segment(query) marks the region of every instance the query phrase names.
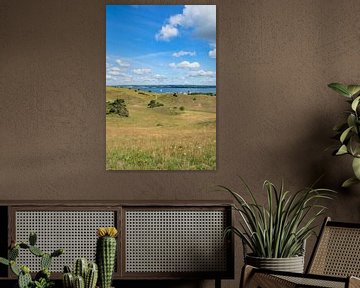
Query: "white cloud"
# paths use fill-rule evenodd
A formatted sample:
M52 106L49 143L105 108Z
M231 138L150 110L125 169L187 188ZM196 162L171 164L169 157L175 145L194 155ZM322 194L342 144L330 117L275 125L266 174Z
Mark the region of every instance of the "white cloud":
M107 69L107 74L110 75L117 76L115 75L120 75L121 73L120 74L121 69L117 67L111 67Z
M212 48L214 49L210 50L208 54L210 58L216 58L216 48Z
M193 71L188 74L189 77L206 77L211 78L216 76L216 73L213 71L200 70L198 71Z
M161 41L159 40L165 41L169 41L171 37L172 38L178 36L179 32L177 28L169 24L165 24L167 25L162 26L161 30L155 35L156 40Z
M151 73L151 69L147 68L140 68L138 69L134 69L133 72L134 73L138 75L142 75Z
M167 77L163 75L157 74L156 75L155 73L154 78L160 81L162 81L166 79L167 79Z
M188 69L195 70L200 68L200 64L197 62L182 61L182 62L175 64L177 63L171 63L170 62L169 67L173 68Z
M181 50L181 51L176 52L172 54L172 56L177 57L188 56L186 55L191 56L195 56L196 54L196 52L194 51L185 51Z
M127 63L120 59L117 59L115 62L121 67L129 67L130 65L131 64Z
M192 29L195 36L201 38L214 42L216 37L216 5L185 5L182 14L177 14L170 17L167 22L160 30L155 36L156 40L169 41L170 39L179 35L179 28Z

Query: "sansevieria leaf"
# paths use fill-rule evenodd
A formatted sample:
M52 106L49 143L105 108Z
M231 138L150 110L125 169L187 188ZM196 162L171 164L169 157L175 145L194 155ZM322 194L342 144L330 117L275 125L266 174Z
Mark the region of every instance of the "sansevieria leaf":
M219 186L224 190L228 192L235 198L236 204L233 205L234 210L240 214L239 228L235 227L230 227L225 230L228 232L232 232L243 240L244 245L248 246L252 252L253 256L271 258L286 258L301 255L304 241L313 234L314 228L313 222L322 214L325 208L316 202L325 199L331 199L330 194L335 191L324 189L305 188L294 193L285 190L282 183L280 190L269 181L265 181L264 186L267 196L267 201L266 205L262 205L255 199L255 195L246 184L245 192L250 198L249 202L241 195L224 186Z

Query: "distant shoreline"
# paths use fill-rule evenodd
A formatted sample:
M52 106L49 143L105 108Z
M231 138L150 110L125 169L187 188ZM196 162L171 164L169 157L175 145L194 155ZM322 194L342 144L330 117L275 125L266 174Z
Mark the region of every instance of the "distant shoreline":
M216 86L208 85L107 85L107 87L122 88L141 90L145 92L164 93L162 94L171 93L175 93L193 95L200 94L211 95L216 96Z

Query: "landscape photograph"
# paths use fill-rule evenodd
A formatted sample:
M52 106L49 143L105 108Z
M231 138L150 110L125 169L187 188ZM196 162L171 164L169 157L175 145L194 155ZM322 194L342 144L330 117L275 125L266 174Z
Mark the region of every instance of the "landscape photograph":
M216 5L106 5L106 170L216 170L216 100L217 96L216 83Z

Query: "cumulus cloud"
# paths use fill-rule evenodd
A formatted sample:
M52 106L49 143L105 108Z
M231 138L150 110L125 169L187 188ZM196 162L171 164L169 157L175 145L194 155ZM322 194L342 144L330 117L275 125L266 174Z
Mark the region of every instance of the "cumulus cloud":
M140 68L138 69L134 69L133 72L134 73L138 75L142 75L151 73L151 69L147 68Z
M167 77L163 75L157 74L155 74L154 77L156 79L159 81L162 81L167 79Z
M197 71L193 71L188 74L189 77L206 77L211 78L216 76L216 73L213 71L199 70Z
M177 28L169 24L165 24L167 25L162 26L161 30L155 35L155 39L159 41L169 41L171 37L172 38L178 36L179 32Z
M175 64L177 63L171 63L170 62L169 67L174 68L186 69L195 70L200 68L200 64L197 62L182 61L182 62Z
M210 50L208 54L210 58L216 58L216 48L212 48L214 49Z
M122 74L120 73L121 69L117 67L111 67L107 69L107 75L112 75L114 76Z
M185 51L181 50L181 51L176 52L171 55L175 57L190 56L195 56L196 54L196 52L194 51Z
M120 59L117 59L115 62L121 67L129 67L130 65L131 64L127 63Z
M155 36L156 40L161 41L169 41L170 39L179 36L179 28L192 29L195 36L201 38L214 42L216 37L216 5L185 5L182 14L177 14L172 16L168 19L166 23Z

